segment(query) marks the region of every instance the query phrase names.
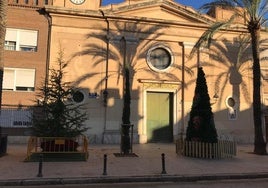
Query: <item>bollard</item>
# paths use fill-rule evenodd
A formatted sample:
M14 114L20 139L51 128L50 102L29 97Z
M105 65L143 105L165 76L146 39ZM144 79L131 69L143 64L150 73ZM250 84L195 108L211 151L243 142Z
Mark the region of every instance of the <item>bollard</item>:
M103 171L103 175L107 175L107 154L104 154L104 162Z
M37 177L43 177L42 173L43 161L43 156L44 155L40 154L39 159L39 165Z
M160 174L167 174L166 170L165 169L165 154L163 153L161 154L162 158L162 173Z

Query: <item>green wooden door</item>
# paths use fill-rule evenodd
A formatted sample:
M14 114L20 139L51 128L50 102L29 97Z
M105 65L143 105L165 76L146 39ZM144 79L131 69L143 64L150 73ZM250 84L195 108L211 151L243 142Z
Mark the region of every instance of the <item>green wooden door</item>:
M173 94L171 93L151 92L147 92L147 134L148 142L172 142L173 140L173 108Z

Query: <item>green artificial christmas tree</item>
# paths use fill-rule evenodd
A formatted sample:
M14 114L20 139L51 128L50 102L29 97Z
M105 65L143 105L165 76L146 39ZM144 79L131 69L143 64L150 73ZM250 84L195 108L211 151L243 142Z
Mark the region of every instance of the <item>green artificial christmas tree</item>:
M190 117L186 133L186 140L189 141L195 141L209 143L216 143L217 141L217 132L215 127L213 114L212 111L210 104L210 99L206 82L205 75L201 66L198 69L198 74L196 83L195 94L193 100L192 109L191 107Z
M47 84L44 85L37 96L42 102L38 104L38 108L35 111L33 115L33 125L32 129L33 131L33 135L40 137L75 137L80 135L88 129L84 123L87 118L87 114L83 112L82 105L76 104L70 99L75 91L70 85L69 82L65 82L63 79L65 72L65 68L67 67L67 63L63 59L63 53L61 50L58 55L57 61L58 69L50 69L50 78Z

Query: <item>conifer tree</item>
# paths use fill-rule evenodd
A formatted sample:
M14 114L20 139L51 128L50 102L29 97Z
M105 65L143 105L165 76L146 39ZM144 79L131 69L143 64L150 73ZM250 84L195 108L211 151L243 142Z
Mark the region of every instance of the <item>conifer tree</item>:
M190 116L186 133L186 140L191 141L196 141L210 143L216 143L217 141L217 133L214 122L214 119L210 103L210 97L209 97L207 85L204 72L203 71L202 67L198 67L198 74L196 83L195 94L193 100Z
M130 106L131 102L130 87L129 68L125 66L124 71L125 81L123 101L124 102L123 107L122 123L121 134L121 150L124 154L128 154L130 150L130 137L129 133L130 125Z
M40 92L37 96L42 102L34 113L33 116L33 133L35 136L46 137L75 137L81 134L88 129L83 122L87 119L87 113L83 112L82 105L76 104L70 99L75 91L73 87L71 87L69 82L65 82L63 79L65 72L65 68L67 67L67 63L63 59L63 52L64 51L60 50L57 60L58 69L50 69L50 76L47 84L40 88Z

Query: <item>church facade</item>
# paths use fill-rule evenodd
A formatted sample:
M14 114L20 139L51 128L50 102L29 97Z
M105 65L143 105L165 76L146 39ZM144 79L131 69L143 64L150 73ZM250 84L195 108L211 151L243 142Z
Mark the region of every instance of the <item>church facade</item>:
M48 35L46 67L53 68L60 50L64 53L64 61L68 62L65 78L75 87L77 92L72 98L72 102L84 105L89 118L86 122L89 129L86 133L91 143L120 143L120 132L122 121L124 76L123 67L128 66L130 70L131 104L131 121L132 126L131 134L135 143L163 142L171 142L185 135L193 98L198 67L203 67L206 77L216 128L220 138L234 139L241 143L253 143L254 137L252 102L252 60L250 54L250 46L246 39L247 31L241 22L237 21L237 26L216 35L210 48L202 48L190 58L190 54L195 43L212 23L230 16L227 10L216 9L208 15L200 13L191 7L187 7L172 0L127 0L121 3L102 6L100 0L91 1L87 0L54 0L40 8L40 15L47 19ZM266 89L265 84L266 62L262 62L262 69L264 77L262 91L263 109L263 129L267 130L265 122ZM263 32L261 37L266 38L267 34ZM245 50L240 57L241 49Z

